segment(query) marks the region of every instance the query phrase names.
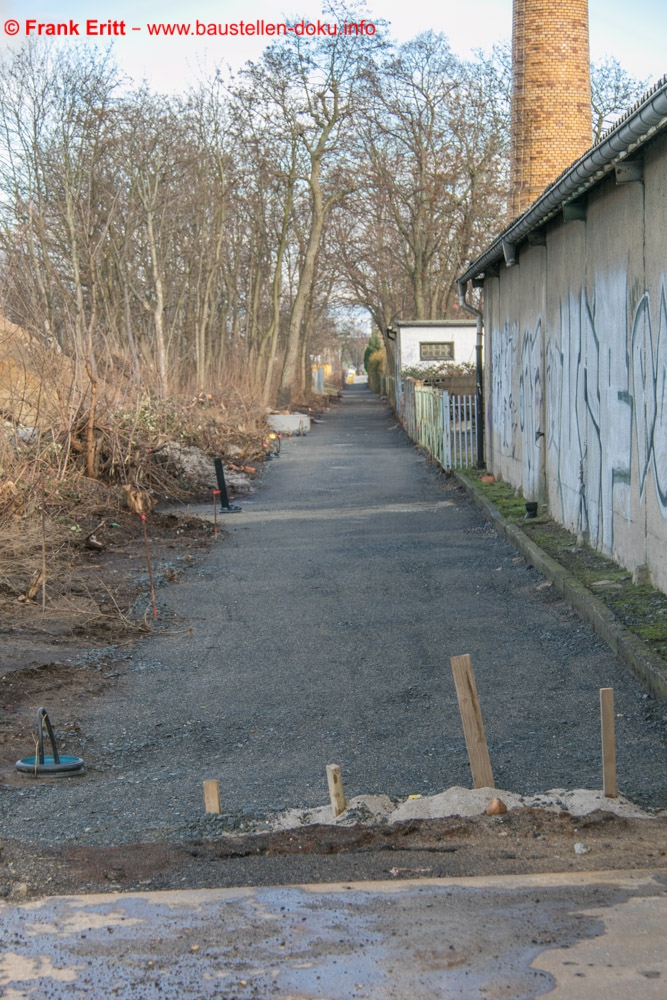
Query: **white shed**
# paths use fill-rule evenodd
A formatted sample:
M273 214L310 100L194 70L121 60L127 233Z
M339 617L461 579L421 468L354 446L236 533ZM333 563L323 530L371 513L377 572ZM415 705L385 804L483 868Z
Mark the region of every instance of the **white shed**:
M448 361L457 364L475 364L476 330L476 322L453 320L421 320L419 321L396 321L390 332L394 334L395 346L395 379L397 408L401 408L403 393L401 373L405 368L421 368L426 369Z

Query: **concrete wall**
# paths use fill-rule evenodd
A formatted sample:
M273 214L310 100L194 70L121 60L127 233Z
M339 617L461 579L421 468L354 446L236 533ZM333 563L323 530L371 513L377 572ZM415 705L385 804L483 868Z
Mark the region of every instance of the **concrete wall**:
M522 487L527 499L536 499L544 494L544 343L542 333L545 297L545 248L533 246L522 256L521 266L506 270L501 278L485 281L485 324L491 316L503 317L497 332L485 346L491 355L486 374L487 398L486 424L489 429L487 448L487 463L504 479Z
M586 221L554 221L547 227L546 246L521 246L519 264L485 281L487 424L487 464L492 471L522 490L527 499L545 499L553 516L631 570L648 564L655 584L667 592L667 226L667 138L659 137L645 150L644 181L617 186L612 174L588 194Z

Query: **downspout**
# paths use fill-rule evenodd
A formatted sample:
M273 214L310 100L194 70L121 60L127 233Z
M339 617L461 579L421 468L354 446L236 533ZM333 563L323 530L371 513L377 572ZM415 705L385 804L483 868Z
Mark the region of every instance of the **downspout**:
M399 359L397 351L397 329L389 325L385 330L385 338L393 344L394 375L393 398L393 410L402 422L401 410L402 384L400 377L399 364Z
M477 406L476 435L477 469L485 469L484 452L484 425L483 386L483 364L482 360L483 338L483 315L481 311L466 302L465 298L468 281L458 280L459 298L459 305L466 312L476 317L476 398Z

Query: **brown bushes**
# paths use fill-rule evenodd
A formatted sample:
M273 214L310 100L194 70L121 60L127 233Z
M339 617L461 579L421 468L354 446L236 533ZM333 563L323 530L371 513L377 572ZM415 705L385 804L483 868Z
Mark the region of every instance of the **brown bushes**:
M154 501L169 499L190 499L201 491L201 480L187 476L172 458L181 448L196 445L212 456L255 461L263 457L264 408L252 395L233 390L203 393L183 398L157 399L136 386L133 379L88 372L79 378L73 361L35 341L23 331L0 319L0 339L3 349L0 364L0 405L4 422L0 427L0 595L12 601L30 594L30 585L48 562L45 593L50 598L67 591L67 580L93 529L106 521L124 520L128 511L127 496L143 490Z

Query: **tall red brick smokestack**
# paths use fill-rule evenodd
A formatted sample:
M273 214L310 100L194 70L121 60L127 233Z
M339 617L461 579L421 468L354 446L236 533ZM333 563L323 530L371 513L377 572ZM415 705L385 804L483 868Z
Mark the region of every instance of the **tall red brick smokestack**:
M592 140L588 14L588 0L513 0L511 148L510 198L512 217L524 211L560 173L590 147Z

